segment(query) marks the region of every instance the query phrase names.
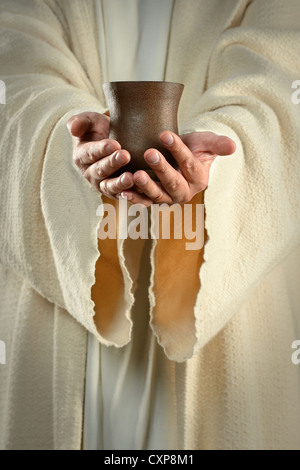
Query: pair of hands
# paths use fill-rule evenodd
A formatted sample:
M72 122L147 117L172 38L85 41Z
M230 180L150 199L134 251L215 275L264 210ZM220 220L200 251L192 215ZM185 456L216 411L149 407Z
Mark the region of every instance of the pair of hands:
M122 149L118 142L109 138L110 118L105 114L100 114L92 113L82 113L72 117L68 122L68 128L73 138L74 147L73 156L74 162L81 171L84 177L101 193L110 198L124 197L132 203L137 203L149 206L154 203L162 204L187 203L197 194L203 191L208 186L209 172L213 161L219 155L229 155L235 152L236 145L229 137L219 136L211 132L195 132L179 136L169 131L162 132L160 138L161 142L170 152L178 163L178 170L174 169L156 149L147 149L144 155L145 161L154 171L160 181L153 181L145 171L139 170L133 174L125 171L120 177L113 177L114 172L126 165L130 160L131 156L127 150Z

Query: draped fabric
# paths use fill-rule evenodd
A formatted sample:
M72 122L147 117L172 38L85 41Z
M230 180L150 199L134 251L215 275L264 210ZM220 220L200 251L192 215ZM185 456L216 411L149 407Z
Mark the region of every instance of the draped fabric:
M152 242L148 240L129 240L119 248L124 252L126 266L132 266L131 277L136 279L135 302L131 315L133 320L132 338L129 344L120 349L111 348L101 345L93 335L89 333L88 344L87 367L85 398L84 447L88 450L107 449L171 449L177 446L176 406L174 386L174 364L165 357L155 338L149 324L149 309L148 291L150 280L150 253ZM163 80L167 53L167 44L170 32L173 6L173 0L149 2L145 0L115 1L99 0L97 4L97 22L99 30L99 48L105 63L105 81L132 80ZM109 268L106 263L104 268L100 266L96 271L96 284L93 291L102 290L97 295L99 307L103 304L102 292L105 288L109 291L108 302L111 303L111 296L115 296L114 289L110 289L111 279L107 280ZM120 211L123 223L128 229L127 216L129 206L124 202L124 209ZM108 256L107 262L110 266L113 260Z
M292 342L299 338L299 235L300 229L299 190L300 110L292 101L292 83L299 78L299 2L278 0L176 1L174 7L164 79L186 84L179 114L179 132L208 130L233 137L237 145L235 156L215 159L205 199L207 240L204 251L204 261L199 272L189 270L189 263L180 248L166 257L159 239L151 252L150 327L158 341L162 357L172 361L176 412L178 448L195 449L300 449L300 391L299 368L291 362ZM87 341L88 331L104 346L121 348L132 341L134 317L135 286L120 252L119 267L123 284L122 331L118 333L122 341L112 341L96 326L91 289L95 282L95 265L99 257L97 236L99 196L82 177L72 163L72 140L65 127L69 116L82 111L105 112L106 106L101 85L104 80L96 17L96 3L91 0L2 0L0 6L0 79L6 83L6 105L1 105L0 240L1 282L0 340L6 343L6 365L0 365L0 447L7 449L80 449L82 440ZM191 281L198 289L184 302L184 293L189 291ZM174 275L165 278L166 269Z

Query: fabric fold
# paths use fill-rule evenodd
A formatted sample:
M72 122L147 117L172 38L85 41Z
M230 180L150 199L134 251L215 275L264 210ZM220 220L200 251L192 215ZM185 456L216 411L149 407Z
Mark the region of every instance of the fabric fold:
M199 86L203 85L203 93L199 98L199 92L195 86L195 95L189 95L190 105L188 121L180 116L180 133L209 131L232 138L238 147L233 156L217 158L212 165L209 184L205 194L205 204L207 240L204 251L204 262L201 266L199 290L194 304L189 307L185 327L176 338L168 333L181 330L168 314L170 301L173 307L173 319L180 318L183 302L173 303L170 299L176 298L176 289L167 296L162 285L156 293L150 292L153 306L161 301L163 295L166 303L165 312L156 318L156 330L159 334L159 340L169 358L181 361L193 356L220 332L251 296L260 282L300 244L300 209L299 205L300 169L299 163L300 143L299 139L300 117L297 107L291 103L291 85L300 72L296 45L300 38L300 32L291 10L285 10L283 17L276 14L274 5L281 3L269 1L263 5L255 0L248 6L238 27L230 27L221 34L212 51L206 81L202 84L200 79ZM166 77L176 77L178 70L173 61L176 47L170 51ZM199 73L190 66L186 71L188 82ZM259 19L268 9L270 13L263 23ZM153 269L156 273L159 268L154 255ZM182 37L171 38L173 44L180 43ZM197 283L199 271L191 274ZM185 306L191 301L187 290ZM192 322L192 312L196 318L194 328ZM288 22L290 26L289 32L285 29ZM195 328L196 342L192 332ZM186 105L183 101L182 112ZM189 331L189 340L185 335Z
M6 83L7 103L1 109L1 121L5 123L0 144L1 156L9 155L9 163L1 172L0 204L1 214L6 214L1 223L0 236L1 243L0 254L1 263L29 282L35 291L52 303L67 310L72 317L105 344L114 344L101 336L94 322L94 303L91 297L91 289L95 281L95 265L99 256L97 244L97 228L100 221L97 211L102 199L75 167L72 157L72 140L67 128L67 121L72 115L88 111L102 113L106 111L101 85L102 81L100 62L94 63L98 52L95 36L97 32L93 19L93 2L66 2L64 10L52 10L50 3L31 0L23 3L5 1L1 3L1 32L5 34L6 44L1 47L1 79ZM86 35L91 35L84 48L75 36L91 22L91 27ZM66 37L66 16L73 24L70 35ZM28 61L29 51L34 51L35 61ZM86 21L82 24L79 14L85 13ZM130 289L126 284L126 299ZM122 273L127 283L126 273Z
M152 324L163 348L157 348L162 374L153 379L156 386L166 389L174 385L179 441L180 449L299 449L300 404L299 369L291 360L293 343L299 336L299 249L300 233L299 186L300 123L299 106L292 102L292 83L299 78L299 2L278 0L240 0L233 2L194 0L176 0L168 49L165 79L185 83L185 89L179 111L180 133L208 130L233 137L238 146L233 157L220 157L214 162L205 199L207 240L200 272L195 269L193 281L199 283L186 316L180 317L181 308L174 311L175 324L153 310ZM101 71L94 0L0 0L0 78L6 84L6 105L1 105L0 238L0 338L7 346L7 364L0 369L0 449L80 449L82 433L87 329L105 344L94 323L94 306L90 291L95 279L95 263L99 256L96 233L99 218L96 214L99 197L72 164L71 138L66 129L67 118L75 112L104 110ZM145 372L149 344L138 333L138 347L132 373L139 374L138 363ZM162 286L162 298L155 292L153 307L163 304L173 292ZM182 364L175 364L174 382L165 372L168 365L167 355ZM152 435L163 419L158 407ZM133 294L135 281L128 265ZM143 317L142 328L149 333Z
M161 206L156 209L160 214L159 218L152 217L152 230L156 228L158 237L153 245L151 255L151 280L149 288L150 310L150 323L154 333L169 359L181 362L192 356L196 338L195 314L194 309L200 286L199 272L203 262L203 257L205 238L203 192L194 197L191 203L166 207Z
M133 283L132 278L127 267L124 252L124 243L125 239L120 238L121 233L127 230L127 204L124 200L125 208L125 214L119 207L118 202L103 196L103 207L102 212L107 212L100 222L98 230L98 243L99 257L96 263L95 274L95 280L92 290L92 296L95 314L94 319L98 334L96 336L107 344L119 347L126 345L131 339L132 326L131 311L134 302ZM114 220L112 223L112 218L106 220L110 212Z

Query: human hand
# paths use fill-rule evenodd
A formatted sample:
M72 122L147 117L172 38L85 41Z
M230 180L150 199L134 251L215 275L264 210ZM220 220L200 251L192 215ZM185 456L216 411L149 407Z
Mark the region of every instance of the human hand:
M163 155L154 149L149 149L144 153L145 160L159 178L160 182L154 182L144 170L137 171L134 175L126 171L119 177L113 177L114 172L120 169L130 161L130 154L120 146L118 142L109 138L110 119L106 114L90 113L82 113L71 118L68 122L69 131L73 137L74 147L73 158L75 163L89 182L101 193L111 198L122 196L133 203L139 203L149 206L154 202L172 204L189 202L194 195L204 190L207 186L211 164L218 155L231 155L235 150L235 144L229 137L219 136L211 132L196 132L183 135L181 138L175 134L165 130L160 137L163 144L172 154L177 161L179 169L174 169L165 159ZM167 139L169 135L174 139L170 145Z
M131 189L122 191L121 195L126 198L132 203L141 203L148 206L154 202L159 204L164 203L170 204L177 203L188 203L196 194L201 192L207 187L209 178L209 172L214 159L219 155L230 155L235 152L236 146L234 141L225 136L219 136L212 132L195 132L183 135L180 137L169 131L164 131L160 136L162 143L171 153L178 163L178 170L174 169L165 159L161 153L154 149L149 149L145 152L144 157L147 163L154 171L160 181L158 182L152 180L146 172L141 170L134 173L133 178L135 186Z
M70 132L73 137L73 159L75 164L80 170L85 178L101 193L111 198L115 197L125 190L130 188L134 185L133 176L130 172L124 172L120 177L113 177L113 173L121 168L129 162L131 157L128 151L122 149L118 142L109 138L110 118L106 114L102 114L90 112L86 112L74 116L70 118L67 125Z

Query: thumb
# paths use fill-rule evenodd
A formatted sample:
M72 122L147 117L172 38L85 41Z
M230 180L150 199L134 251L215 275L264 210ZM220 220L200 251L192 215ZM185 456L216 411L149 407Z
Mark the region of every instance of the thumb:
M222 156L232 155L236 150L236 145L234 141L230 138L226 136L220 136L216 137L215 141L212 146L212 149L215 154Z
M92 125L92 123L89 117L85 115L79 115L72 116L69 120L67 124L68 129L72 136L80 138L81 137L91 129Z

